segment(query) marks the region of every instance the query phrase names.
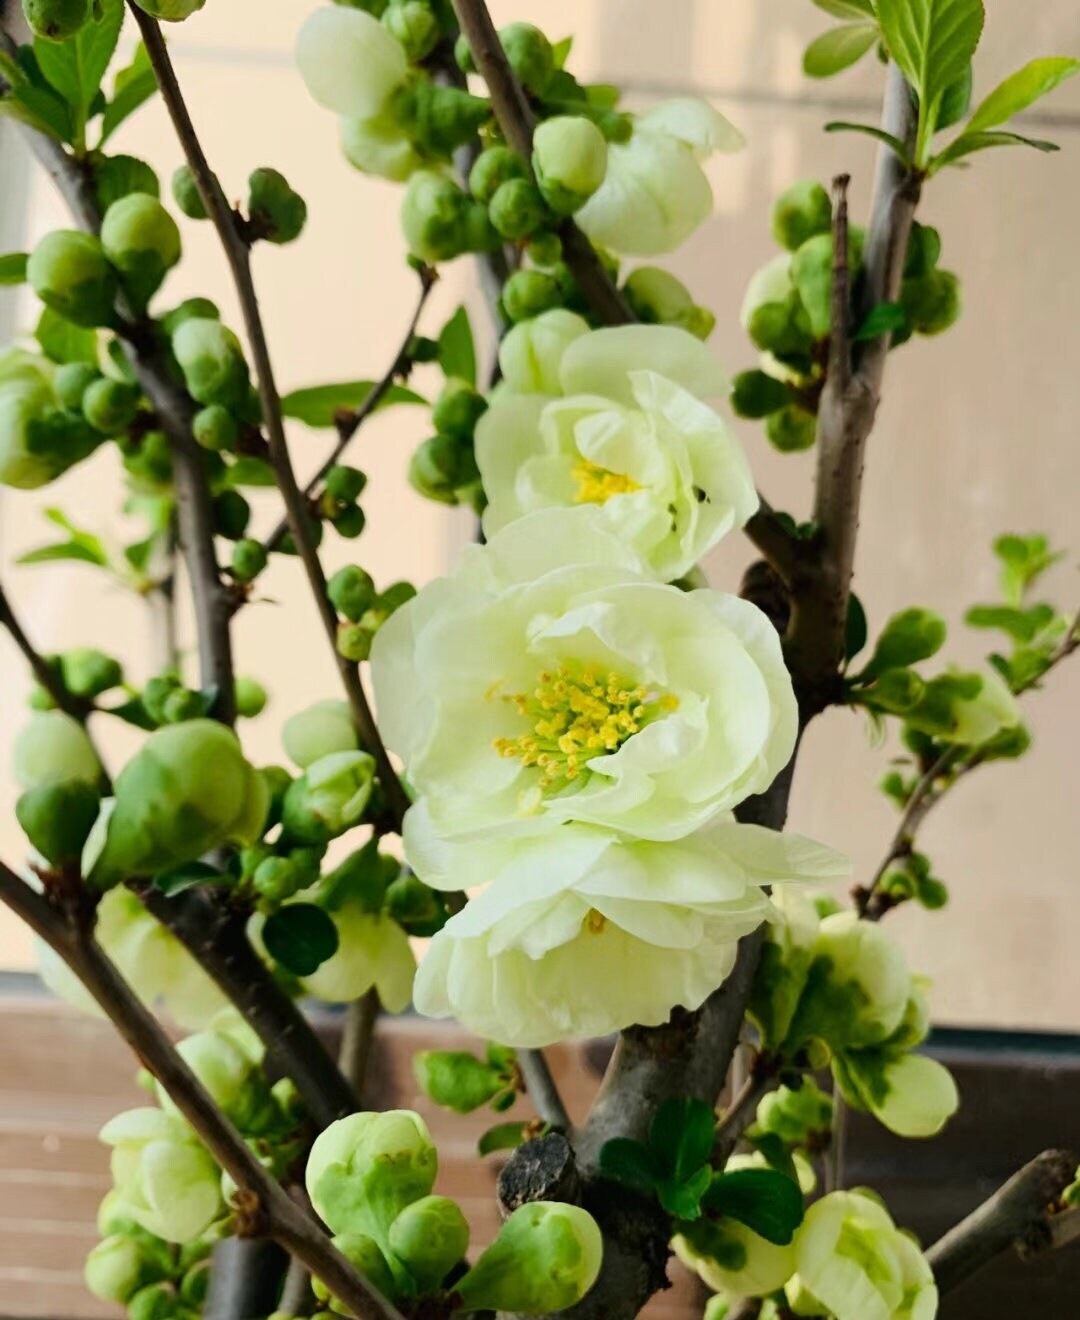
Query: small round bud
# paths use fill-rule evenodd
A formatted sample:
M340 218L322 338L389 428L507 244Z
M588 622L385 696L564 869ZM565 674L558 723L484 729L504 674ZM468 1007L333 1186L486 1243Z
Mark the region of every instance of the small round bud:
M505 54L518 79L527 90L539 96L543 94L556 69L555 57L551 43L540 29L526 22L516 22L500 29L498 35Z
M53 387L58 401L62 407L73 410L81 410L83 395L88 386L101 378L101 373L94 367L86 363L65 363L58 367L53 379Z
M769 415L766 424L766 436L776 449L784 453L791 453L806 450L813 446L816 436L816 420L814 416L797 405L788 405Z
M423 169L413 174L406 189L401 215L404 234L412 252L424 261L432 263L453 259L467 249L469 241L466 226L469 209L467 195L447 177Z
M715 324L715 317L705 309L696 305L690 292L682 282L669 272L657 267L642 266L636 269L627 277L623 291L628 303L638 319L648 324L669 325L684 329L701 338L706 338Z
M458 503L457 490L471 480L476 461L469 446L446 434L437 434L421 443L411 456L407 473L409 482L418 493L437 502L453 505Z
M553 276L534 270L519 270L510 276L502 289L502 305L508 319L515 324L529 319L560 306L563 299L563 293L559 283Z
M179 1295L182 1301L200 1313L208 1295L211 1272L209 1261L202 1261L190 1268L182 1278L179 1288Z
M123 670L119 661L95 648L75 648L64 653L60 659L60 671L63 685L70 694L81 699L91 700L123 683Z
M220 320L220 309L210 300L199 296L186 300L161 317L161 324L170 340L182 324L187 320L198 319Z
M523 179L514 179L501 184L493 196L489 205L489 217L493 226L502 237L512 241L523 240L543 226L548 216L543 197L535 184Z
M529 165L524 156L506 146L498 145L488 148L480 153L473 165L469 175L469 190L475 199L485 205L489 204L500 186L504 183L515 179L526 181L530 179Z
M77 863L100 810L100 794L97 788L84 780L73 779L28 790L16 801L16 818L31 844L51 865L59 868Z
M360 536L366 527L366 516L362 508L356 505L350 505L336 513L331 520L332 524L339 535L346 539L354 539Z
M217 495L213 501L215 528L218 534L230 540L238 540L243 537L250 520L251 508L245 497L237 490L226 490Z
M366 611L375 604L376 594L374 583L370 575L359 566L350 566L341 569L333 575L328 584L328 596L338 613L353 623L357 623Z
M260 863L252 878L252 884L257 894L268 903L277 906L286 901L302 889L306 878L303 871L295 866L289 858L271 856Z
M266 689L257 680L247 677L238 677L235 681L235 699L238 717L247 718L256 718L265 708L269 699Z
M359 738L348 704L343 701L328 699L316 703L288 719L282 731L282 740L286 753L294 763L304 769L318 760L335 752L358 750Z
M383 1252L375 1241L365 1234L348 1232L333 1237L333 1244L349 1261L357 1271L386 1297L392 1300L398 1295L398 1284ZM330 1292L320 1280L312 1278L312 1289L317 1300L325 1302L331 1298ZM341 1306L330 1301L331 1311L322 1313L335 1319Z
M235 407L246 399L249 386L248 369L240 342L234 333L214 319L196 317L182 321L172 336L173 351L184 376L189 393L200 403Z
M324 756L307 767L304 774L291 785L285 795L282 812L283 836L295 843L322 846L362 822L370 796L374 779L374 759L365 752L343 751Z
M268 557L264 548L259 541L249 538L243 538L236 543L233 550L231 565L234 576L241 582L251 582L265 569Z
M388 615L393 613L417 596L417 590L413 584L407 581L400 581L390 585L378 596L378 607Z
M199 445L206 449L217 452L234 450L239 434L239 430L236 420L228 410L219 404L214 404L201 409L195 416L192 423L192 434Z
M307 205L303 198L292 189L283 175L275 169L263 167L254 171L249 178L248 217L254 234L276 244L285 244L295 240L303 230L307 216Z
M556 233L542 233L533 236L528 242L526 249L526 255L535 267L550 268L555 266L562 260L563 252L562 241Z
M182 21L201 9L207 0L134 0L138 7L151 16L161 21L174 22Z
M27 278L38 297L50 308L75 324L87 327L110 325L114 317L114 305L117 289L116 273L107 259L100 240L94 236L76 231L59 230L46 235L28 259Z
M367 477L361 470L345 465L336 465L327 472L325 480L325 490L333 499L348 503L354 503L363 492L367 484Z
M35 35L50 41L63 42L75 37L91 18L91 0L23 0L23 10L27 23Z
M141 395L138 386L109 378L102 378L89 385L83 395L82 408L86 420L97 431L108 436L116 436L126 431L135 419Z
M928 274L918 278L905 280L901 287L900 299L912 328L919 334L930 336L939 334L950 328L959 318L961 311L960 283L956 275L949 271L933 270Z
M156 197L140 192L123 197L110 206L102 221L101 242L108 261L120 272L125 287L140 306L145 306L162 283L168 270L177 264L181 255L181 242L178 226Z
M201 693L185 688L180 688L169 693L162 703L162 722L169 725L176 725L198 719L205 714L205 705Z
M84 1267L84 1277L88 1290L100 1300L125 1305L145 1282L144 1260L138 1243L132 1236L113 1235L100 1242L89 1252Z
M437 1288L451 1270L463 1259L468 1248L470 1232L468 1224L458 1205L448 1197L431 1195L420 1199L403 1209L390 1226L388 1242L395 1256L403 1262L410 1275L424 1292Z
M774 203L771 216L771 227L774 238L780 246L794 252L805 242L816 235L830 233L832 222L832 205L828 194L822 185L812 180L803 180L786 189Z
M455 39L454 52L455 61L462 72L468 74L477 72L468 40L463 33Z
M607 143L602 132L591 120L581 116L559 116L539 124L534 137L533 165L538 185L548 205L559 215L569 215L581 208L603 183L607 168Z
M88 736L80 723L64 712L54 710L35 713L15 737L12 753L12 772L17 785L28 790L72 780L79 780L95 786L100 782L102 772L100 763Z
M428 938L439 932L450 917L442 895L425 884L411 872L405 871L392 880L386 892L386 912L411 935Z
M156 1283L141 1289L128 1299L128 1320L180 1320L182 1307L176 1294L170 1286L164 1283Z
M448 381L433 409L432 421L438 433L466 441L470 441L479 420L487 409L487 399L465 381L457 379Z
M339 626L336 641L337 652L345 659L357 664L368 661L375 634L368 628L352 622Z
M172 177L171 184L173 198L179 210L190 219L199 220L207 219L208 215L200 193L194 172L188 164L184 163L177 168Z
M409 60L414 63L421 61L434 49L440 39L440 25L436 15L424 0L399 0L384 9L381 20L384 26L401 44Z
M732 382L731 399L733 411L740 417L751 419L760 419L778 411L792 402L793 392L787 383L761 370L751 370L737 374Z

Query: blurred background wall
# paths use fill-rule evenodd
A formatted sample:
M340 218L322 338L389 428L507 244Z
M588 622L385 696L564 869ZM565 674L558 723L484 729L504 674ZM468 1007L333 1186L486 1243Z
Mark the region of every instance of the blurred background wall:
M1057 599L1080 603L1076 502L1080 481L1080 264L1076 244L1080 189L1080 83L1079 79L1057 93L1036 126L1064 147L1056 158L1021 151L978 156L971 171L948 171L928 187L921 215L943 233L943 263L963 277L966 316L942 341L908 345L890 361L885 399L869 456L856 587L876 628L892 610L917 603L941 611L953 627L949 656L973 663L986 651L985 640L962 629L963 609L996 589L990 542L999 532L1044 530L1072 556L1046 583ZM293 66L290 44L312 0L210 0L203 12L171 33L173 54L206 148L230 196L241 197L249 170L264 163L280 167L310 203L310 223L298 244L256 252L257 274L282 388L382 375L405 329L416 295L398 226L399 189L351 171L338 152L334 120L310 101ZM873 60L827 84L810 84L800 73L801 50L829 21L806 0L547 0L541 20L553 39L574 32L573 70L583 79L618 81L632 106L690 90L708 96L746 132L749 148L715 169L717 213L671 263L720 321L711 343L730 371L754 364L736 314L748 276L773 253L766 216L774 193L799 177L852 173L855 210L865 213L873 167L872 142L821 132L827 118L874 119L882 72ZM1080 710L1080 663L1072 663L1024 704L1036 744L1026 762L981 770L930 820L923 842L953 896L948 916L906 910L890 919L916 965L936 980L935 1013L944 1022L1075 1029L1080 963L1073 955L1080 929L1080 783L1076 755ZM119 466L104 453L43 493L0 495L0 566L32 636L44 651L91 643L122 655L137 682L147 675L146 621L140 605L86 566L11 569L14 556L49 537L42 509L58 504L77 522L108 536L119 534ZM369 473L368 529L359 543L326 538L327 568L359 559L382 583L403 576L420 582L440 572L471 532L468 517L424 502L404 484L404 459L424 430L423 412L402 407L365 426L352 458ZM791 825L850 852L860 878L872 873L894 828L893 810L875 789L889 750L872 745L861 717L837 710L814 724L798 768ZM296 562L281 561L261 581L260 599L241 613L235 632L240 671L263 679L274 701L244 737L255 760L279 760L278 729L289 712L335 690L332 665ZM1080 53L1080 12L1073 0L991 0L977 93L1033 55ZM0 250L24 248L66 219L45 178L30 167L6 125L0 131ZM186 259L166 290L171 303L196 293L212 296L236 323L230 285L210 227L185 223ZM738 423L763 488L775 504L806 516L812 458L772 453L756 423ZM113 148L150 157L165 181L181 157L161 106L151 105L124 127ZM0 638L0 751L5 755L24 713L26 674L7 638ZM491 333L466 263L448 266L424 325L435 329L463 299L488 346ZM750 546L735 537L708 564L713 584L735 591ZM0 769L0 856L16 860L22 842L11 811L16 791ZM0 912L0 967L27 967L33 956L26 934ZM26 295L0 289L0 331L31 330L37 311ZM297 427L290 438L300 474L317 468L329 437ZM112 721L99 731L116 760L134 744ZM497 21L527 17L531 6L495 0ZM256 518L267 528L277 516L273 495L256 499Z

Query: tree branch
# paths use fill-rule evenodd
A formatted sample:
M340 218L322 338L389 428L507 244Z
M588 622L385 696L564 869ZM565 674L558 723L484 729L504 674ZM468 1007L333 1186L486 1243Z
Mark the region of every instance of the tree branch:
M57 708L83 724L93 709L93 704L75 697L69 693L54 671L30 640L21 624L3 587L0 584L0 626L6 629L31 670L35 679Z
M34 891L11 870L0 863L0 900L22 918L61 958L86 987L142 1063L153 1074L220 1165L241 1188L237 1198L245 1219L302 1261L361 1320L402 1320L399 1312L356 1273L311 1216L298 1207L256 1159L244 1141L219 1110L151 1014L136 997L92 936L93 911L87 911L85 895L79 893L64 901Z
M300 555L354 717L367 750L373 755L391 814L398 829L410 803L380 738L360 677L358 666L341 655L337 647L338 618L328 598L326 578L311 533L305 498L298 485L289 454L279 396L251 270L251 253L235 214L205 156L188 111L158 23L132 2L129 6L138 25L167 108L205 206L219 236L238 294L256 373L272 463L285 507L289 527Z
M543 1051L539 1049L520 1049L517 1053L517 1062L526 1086L527 1092L539 1117L547 1124L568 1133L572 1128L572 1123Z
M355 1099L354 1108L361 1103L375 1036L377 1023L382 1007L377 990L373 986L368 992L348 1005L339 1053L339 1069Z
M777 1070L765 1056L758 1055L753 1062L749 1074L732 1100L717 1128L711 1160L714 1166L722 1169L736 1148L746 1129L753 1123L761 1099L779 1086Z
M1055 1247L1054 1221L1065 1216L1053 1216L1049 1213L1076 1175L1077 1159L1070 1151L1051 1150L1042 1153L1012 1177L991 1197L929 1249L927 1256L940 1291L949 1292L1006 1249L1014 1247L1026 1255Z

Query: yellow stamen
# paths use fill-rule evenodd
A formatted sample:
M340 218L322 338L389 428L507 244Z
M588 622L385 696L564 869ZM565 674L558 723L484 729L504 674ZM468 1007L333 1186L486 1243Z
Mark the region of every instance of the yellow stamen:
M578 488L575 498L576 503L587 503L604 504L611 496L638 491L642 487L626 474L610 471L582 458L574 465L571 475L578 484Z
M607 924L607 918L595 909L591 909L583 921L583 927L586 932L592 935L598 935L603 932Z

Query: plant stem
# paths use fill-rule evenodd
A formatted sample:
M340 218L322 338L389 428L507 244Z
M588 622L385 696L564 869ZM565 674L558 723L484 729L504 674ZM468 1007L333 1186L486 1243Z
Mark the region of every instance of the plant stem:
M520 1049L517 1053L517 1063L525 1082L527 1092L539 1117L547 1124L564 1132L571 1132L572 1123L544 1053L541 1049Z
M285 507L288 524L303 564L360 736L375 761L391 815L399 829L409 801L381 740L361 680L358 666L341 655L337 647L338 617L326 594L326 579L311 532L305 497L298 485L289 454L279 396L251 270L251 251L217 178L210 167L189 114L158 23L133 2L129 5L138 25L167 108L203 202L219 236L241 304L245 326L253 358L272 463Z
M373 986L368 992L347 1006L344 1026L339 1054L338 1066L358 1104L362 1103L363 1091L371 1058L378 1019L381 1012L381 1002L377 991Z
M759 1056L751 1066L749 1074L732 1100L717 1128L711 1160L714 1166L722 1169L735 1149L744 1132L753 1123L760 1100L780 1084L775 1068L764 1066L765 1061Z
M4 588L0 585L0 626L7 630L17 648L25 659L38 684L49 697L57 708L84 725L94 705L70 694L51 667L30 640L17 616Z

